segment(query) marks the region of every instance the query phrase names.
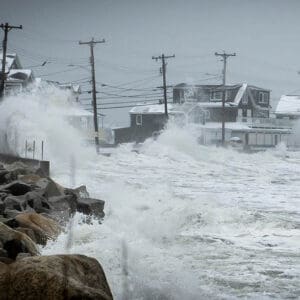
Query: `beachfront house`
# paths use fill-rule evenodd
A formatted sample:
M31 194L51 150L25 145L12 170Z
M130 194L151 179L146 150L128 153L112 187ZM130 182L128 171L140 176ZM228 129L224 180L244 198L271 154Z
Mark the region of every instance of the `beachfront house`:
M270 111L270 90L243 83L244 84L228 85L225 86L225 122L235 122L243 118L268 118ZM184 83L176 85L173 89L173 104L188 104L191 106L198 107L207 112L207 122L222 122L222 96L224 88L222 85L191 85Z
M34 75L31 69L23 69L17 54L13 53L14 54L6 54L6 60L5 69L6 77L5 84L5 88L4 90L5 94L9 94L13 92L18 92L20 91L34 81ZM2 65L2 58L3 54L1 52L0 54L0 65Z

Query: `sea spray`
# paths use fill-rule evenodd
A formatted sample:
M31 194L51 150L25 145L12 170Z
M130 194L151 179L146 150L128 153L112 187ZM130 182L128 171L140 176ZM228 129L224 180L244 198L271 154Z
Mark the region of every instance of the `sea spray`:
M65 169L72 159L78 164L88 158L92 159L95 155L91 148L83 144L83 140L87 138L77 129L71 126L69 121L73 114L78 115L87 113L76 105L72 100L72 96L70 91L61 89L50 84L44 83L39 86L14 95L8 96L3 101L0 106L0 131L6 138L9 148L16 154L24 157L25 153L30 158L34 157L41 160L42 142L44 145L44 159L50 160L52 164L61 165ZM35 154L32 153L33 149L33 145L35 145ZM24 148L27 144L27 149Z

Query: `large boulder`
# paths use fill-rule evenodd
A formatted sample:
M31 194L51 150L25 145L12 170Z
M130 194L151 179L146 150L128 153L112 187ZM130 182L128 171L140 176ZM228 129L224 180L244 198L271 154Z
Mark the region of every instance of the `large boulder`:
M14 259L15 259L17 255L21 252L28 253L33 256L39 254L38 250L34 242L26 235L20 232L18 232L9 227L2 223L0 223L0 241L3 245L3 249L7 251L8 255L9 258Z
M18 196L23 195L32 190L32 187L29 185L19 180L16 180L12 182L5 185L0 186L0 191L3 192L11 194L15 196Z
M93 216L99 218L103 218L105 214L104 213L104 206L105 202L102 200L91 198L79 198L77 201L77 211L83 213L83 214Z
M4 215L6 210L15 210L20 212L25 210L27 205L26 200L24 196L25 195L18 196L14 196L11 195L7 196L3 202L5 206Z
M41 194L43 193L39 191L32 191L30 192L29 192L24 195L26 206L27 209L32 209L38 213L49 213L50 209L51 211L51 206L47 199L43 196Z
M18 230L26 233L25 228L33 230L34 236L34 240L39 244L46 245L48 239L54 239L58 236L61 231L60 226L52 219L46 217L40 214L34 213L20 213L15 218L16 222L21 229ZM29 231L29 236L32 236L31 232Z
M42 178L35 183L35 184L37 188L42 190L43 191L43 195L47 198L55 196L59 196L64 195L64 190L60 185L55 182L49 177L45 178Z
M40 299L47 300L53 299L57 300L72 299L87 299L108 300L113 299L104 271L96 259L81 255L54 255L52 256L26 257L16 261L8 266L0 263L0 300L17 299Z

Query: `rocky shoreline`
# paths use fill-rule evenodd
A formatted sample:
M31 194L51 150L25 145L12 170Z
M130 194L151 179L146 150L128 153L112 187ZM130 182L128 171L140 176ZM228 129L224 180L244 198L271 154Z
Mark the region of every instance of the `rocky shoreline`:
M78 212L85 214L87 218L95 217L101 220L104 216L104 201L90 198L85 186L74 189L68 189L61 186L45 175L41 169L34 167L30 167L21 162L15 162L8 165L0 164L0 300L17 299L113 299L105 274L99 262L93 258L82 255L63 255L41 256L38 247L45 246L48 240L55 239L61 232L71 216Z

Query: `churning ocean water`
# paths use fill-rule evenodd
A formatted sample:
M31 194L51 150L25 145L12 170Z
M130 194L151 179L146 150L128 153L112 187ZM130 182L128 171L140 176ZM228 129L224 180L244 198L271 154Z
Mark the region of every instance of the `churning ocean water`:
M65 186L86 185L92 197L105 200L105 217L101 225L96 219L91 223L85 223L83 215L77 214L59 238L42 249L42 254L79 253L94 257L102 264L115 299L262 299L300 299L300 152L287 152L284 146L264 152L253 154L240 153L234 150L197 145L197 135L188 127L183 129L171 125L155 140L149 139L135 152L133 144L122 145L112 150L111 156L95 155L95 148L82 147L79 134L64 121L64 113L69 108L64 104L67 96L64 92L50 88L33 93L12 97L1 104L0 117L0 129L9 133L9 145L21 154L25 140L45 141L45 158L51 161L51 176L59 183ZM71 237L71 248L65 246Z
M254 154L239 153L231 149L201 146L196 143L196 138L189 130L170 127L156 141L148 140L139 148L139 153L132 151L133 145L124 145L114 149L110 157L102 156L79 159L75 176L77 185L86 184L92 196L106 200L106 217L101 225L95 220L92 225L84 223L82 215L76 215L73 222L71 253L82 253L97 258L103 266L116 299L300 299L300 153L286 152L283 146L277 149ZM42 250L45 255L66 252L65 246L68 235L68 231ZM53 176L59 182L66 185L70 184L70 174L67 167L53 166Z

